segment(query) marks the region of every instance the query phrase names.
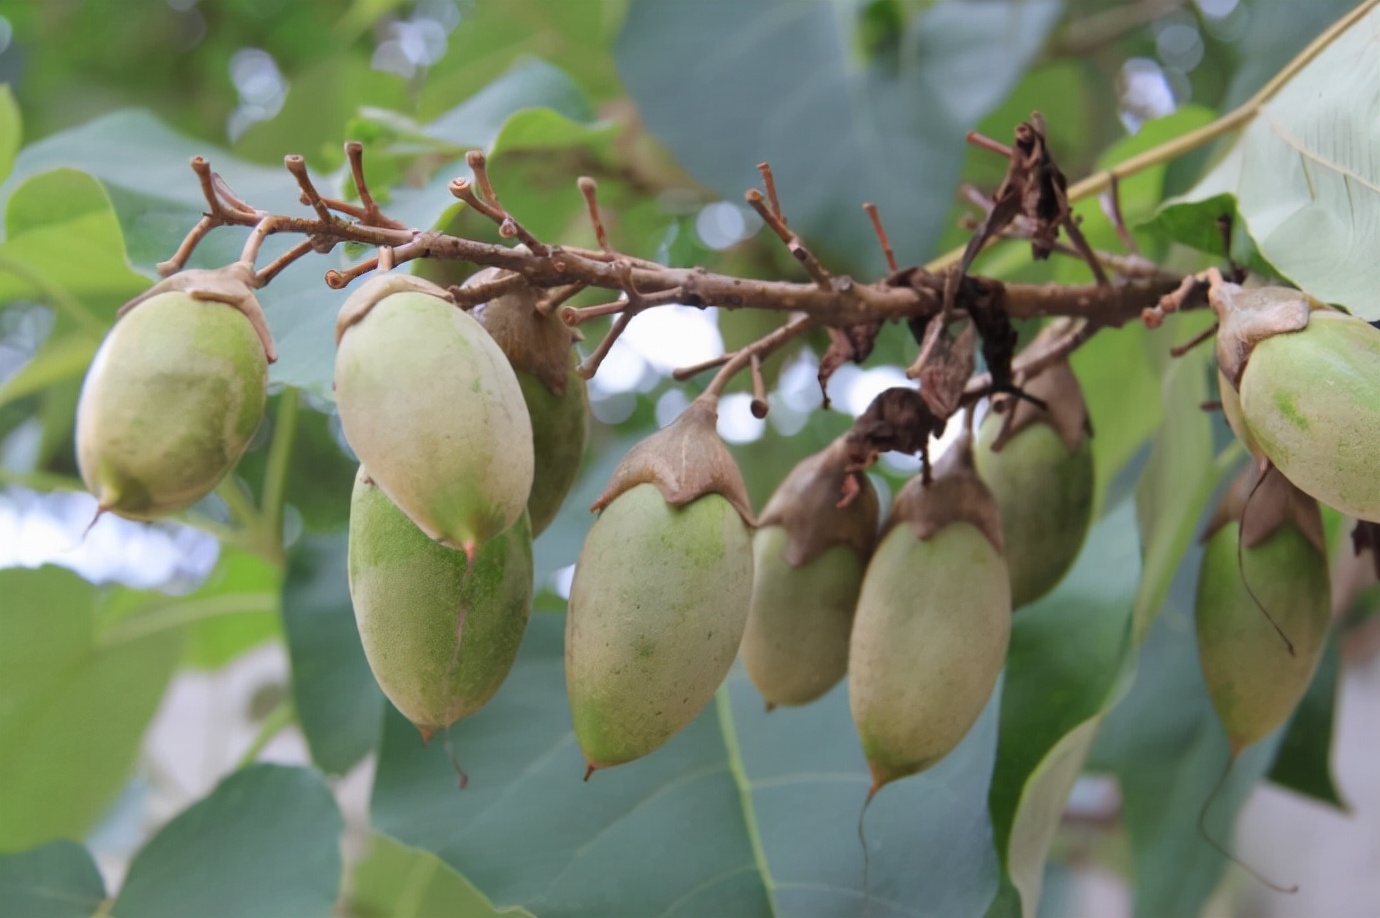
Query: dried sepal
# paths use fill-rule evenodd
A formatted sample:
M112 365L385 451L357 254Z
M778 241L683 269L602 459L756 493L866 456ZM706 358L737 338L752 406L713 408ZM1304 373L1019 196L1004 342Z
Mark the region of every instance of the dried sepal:
M596 512L603 509L621 494L642 483L653 484L669 505L683 506L706 494L720 493L733 505L748 526L755 525L743 478L733 457L717 433L717 398L705 395L696 399L671 424L634 446L616 468L607 487L590 508Z
M1018 383L1024 393L1044 403L1045 408L1027 398L1013 399L1008 422L991 446L994 451L999 451L1004 444L1022 430L1038 423L1046 423L1052 427L1071 453L1077 451L1091 434L1090 419L1080 384L1067 361L1059 361L1045 369L1033 379Z
M919 540L931 539L951 523L966 522L976 527L1002 556L1006 555L998 507L990 491L977 474L974 463L971 438L965 435L935 463L932 481L927 485L920 476L914 477L903 487L894 500L884 531L888 532L896 525L908 525Z
M1255 460L1232 482L1204 531L1201 541L1205 542L1222 527L1233 522L1241 523L1241 545L1248 549L1261 545L1285 524L1292 524L1320 553L1327 554L1321 515L1317 501L1293 485L1277 468L1263 460Z
M824 449L798 463L776 489L759 518L758 526L779 525L786 529L788 541L785 557L791 567L803 566L836 545L848 545L864 560L870 556L876 541L880 509L878 497L864 474L848 469L848 446L841 436Z
M476 306L471 313L498 343L516 371L529 373L537 379L556 397L564 396L569 378L569 358L575 335L574 331L553 312L544 312L536 308L545 291L525 281L513 290ZM471 276L461 287L468 287L490 283L514 273L491 267L482 270Z
M1222 282L1211 284L1208 291L1209 303L1217 316L1219 325L1216 337L1216 354L1219 368L1234 387L1239 387L1250 353L1260 341L1278 334L1299 331L1307 327L1312 310L1328 307L1299 290L1275 286L1246 288L1236 284Z
M184 292L196 300L224 303L243 313L249 321L264 350L265 357L269 363L277 361L276 348L263 311L254 293L260 285L252 263L239 261L216 269L187 269L169 276L127 302L117 312L117 318L122 317L139 305L157 295L168 292Z
M391 294L403 292L417 292L436 297L447 302L454 302L454 298L446 289L415 275L391 272L376 273L349 296L337 315L335 335L337 346L347 330L360 321L381 301Z

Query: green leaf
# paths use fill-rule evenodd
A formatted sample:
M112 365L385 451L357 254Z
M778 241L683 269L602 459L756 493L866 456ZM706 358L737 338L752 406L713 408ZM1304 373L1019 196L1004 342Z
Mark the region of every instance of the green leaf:
M91 855L83 845L69 840L57 840L21 853L0 855L0 914L26 918L90 918L100 907L105 898L104 882Z
M1131 322L1119 329L1102 329L1084 346L1074 352L1069 363L1080 381L1094 434L1091 440L1096 481L1097 509L1102 507L1111 484L1121 469L1133 458L1160 423L1163 415L1158 374L1149 359L1147 350L1149 333L1140 322Z
M0 781L0 850L22 849L59 837L80 837L89 830L124 784L137 755L141 738L155 711L180 655L182 636L180 629L162 629L126 637L103 627L111 601L136 607L132 622L138 622L137 607L162 596L129 590L99 590L67 570L46 568L0 570L0 635Z
M78 332L58 336L49 340L12 376L0 388L0 406L37 393L55 384L81 376L89 365L99 343L93 336Z
M965 154L964 134L1003 99L1035 57L1063 10L1058 0L974 3L939 2L909 18L895 44L864 60L856 47L858 5L784 0L720 0L685 4L676 0L637 0L631 7L616 48L619 70L649 130L668 146L683 167L726 200L740 200L744 189L760 183L754 164L769 160L789 223L823 255L849 270L880 276L886 265L860 204L877 201L891 241L904 262L930 253L942 230Z
M1136 489L1137 521L1140 529L1143 557L1143 574L1136 594L1133 631L1135 643L1139 643L1164 602L1183 555L1193 541L1194 529L1212 492L1225 474L1225 468L1214 463L1211 422L1200 407L1208 398L1208 350L1199 347L1171 363L1163 377L1161 399L1165 413ZM1184 335L1192 334L1193 328L1183 328ZM1168 343L1160 340L1159 346L1167 349Z
M216 567L204 584L193 593L168 605L164 614L184 616L192 622L188 632L188 645L184 663L197 669L216 669L236 658L249 649L276 638L281 634L279 613L281 573L278 567L256 555L233 548L225 548Z
M926 774L890 785L867 814L866 831L871 858L867 891L856 827L869 782L842 687L806 708L768 713L741 670L731 674L716 703L661 749L641 760L597 773L583 784L584 761L573 736L565 696L562 619L553 615L533 618L513 673L489 705L425 747L406 719L389 711L372 799L371 820L377 829L436 855L468 877L496 903L520 905L539 915L820 915L859 912L867 905L875 915L982 915L996 888L996 866L986 808L986 789L996 746L997 697L958 750ZM470 779L460 792L445 746L450 745Z
M1332 771L1331 754L1340 665L1339 642L1335 633L1326 647L1321 661L1308 690L1290 719L1268 777L1272 782L1344 811L1350 810L1341 796Z
M349 913L353 918L428 918L445 915L460 916L467 918L498 918L505 915L517 918L534 918L531 913L519 908L499 910L468 880L430 852L408 846L384 835L374 835L370 841L369 853L355 868L350 879L348 895Z
M344 534L331 537L308 537L292 549L283 596L283 622L292 668L292 692L298 718L315 763L329 774L343 774L377 745L384 698L371 674L359 639L348 589Z
M1140 568L1131 502L1125 500L1095 526L1073 570L1057 590L1015 617L1007 664L1001 716L1001 739L989 798L997 846L1013 884L1019 889L1026 916L1034 915L1039 900L1045 860L1071 790L1105 709L1113 702L1114 687L1132 655L1129 643L1132 602Z
M210 795L176 816L136 856L111 914L117 918L181 918L192 915L221 915L306 918L331 915L340 885L342 869L340 846L343 820L331 792L317 774L306 769L262 764L230 774Z
M22 144L22 116L9 84L0 84L0 181L4 180L11 172L15 159Z
M1258 108L1224 159L1189 193L1169 203L1202 202L1230 195L1261 255L1284 276L1322 301L1341 304L1367 320L1380 320L1380 265L1372 255L1380 248L1380 129L1380 96L1369 90L1380 81L1380 55L1375 55L1375 34L1380 28L1380 8L1375 8L1338 36Z
M294 432L284 489L288 503L300 513L303 526L310 532L327 533L343 529L348 520L349 503L358 462L346 455L340 444L339 434L332 430L333 417L329 414L303 405L297 409ZM236 473L247 482L254 493L261 493L269 450L260 449L249 452L237 466ZM283 397L281 392L271 398L261 436L267 439L277 435L278 408Z

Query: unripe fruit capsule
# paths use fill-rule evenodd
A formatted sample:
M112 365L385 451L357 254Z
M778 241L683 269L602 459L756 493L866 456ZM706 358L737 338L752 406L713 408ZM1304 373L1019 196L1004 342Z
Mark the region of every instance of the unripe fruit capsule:
M115 323L98 350L83 382L76 422L77 456L82 478L102 508L132 519L151 520L185 509L214 489L242 456L262 418L266 401L267 361L263 343L245 313L222 302L200 299L182 290L169 290L144 299Z
M443 544L472 554L480 543L515 524L526 507L533 480L532 424L517 379L499 347L477 322L449 301L444 291L409 275L382 275L372 279L346 302L338 319L335 393L345 436L374 481L424 533Z
M534 585L530 530L525 513L514 526L483 543L471 564L464 554L431 541L371 482L361 466L352 496L348 558L349 587L361 640L374 677L388 698L426 737L481 708L498 689L512 667L529 614Z

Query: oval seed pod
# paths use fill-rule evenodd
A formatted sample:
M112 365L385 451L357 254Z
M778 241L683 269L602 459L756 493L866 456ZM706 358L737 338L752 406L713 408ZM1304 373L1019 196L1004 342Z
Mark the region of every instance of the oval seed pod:
M566 677L575 733L588 763L589 771L628 762L652 752L688 724L712 698L735 658L746 621L752 581L752 553L745 492L739 471L717 435L714 401L701 396L675 422L635 447L624 459L594 509L603 511L591 528L578 559L570 594L566 636Z
M1219 370L1236 395L1223 392L1224 411L1237 415L1238 435L1256 454L1269 459L1296 486L1319 501L1361 519L1380 519L1380 454L1370 441L1380 424L1380 330L1359 319L1327 307L1299 291L1276 287L1246 289L1230 283L1211 286L1208 297L1218 317L1217 352Z
M499 347L475 320L454 305L447 292L411 275L386 274L372 278L345 302L338 319L335 393L345 437L378 486L432 539L472 555L480 543L515 524L527 505L533 479L533 450L530 418L517 379Z
M981 428L975 458L977 471L999 506L1014 607L1021 607L1047 594L1064 578L1080 552L1091 522L1095 479L1087 411L1080 386L1066 361L1053 364L1023 388L1049 406L1047 411L1025 400L1016 401L1007 414L989 413Z
M1233 756L1283 725L1305 694L1321 657L1330 615L1330 587L1318 503L1293 486L1273 467L1258 488L1259 467L1252 467L1237 479L1209 529L1198 582L1195 614L1200 661L1211 700L1228 736Z
M487 267L473 275L463 286L473 288L496 283L512 284L511 290L474 307L470 312L501 347L516 375L531 419L534 454L534 478L528 505L534 537L544 531L557 514L577 476L587 439L589 410L586 380L575 371L578 359L572 347L576 334L552 311L537 308L543 292L515 273Z
M242 457L262 419L266 402L267 368L273 350L259 306L235 265L220 271L188 271L165 280L126 306L97 351L83 383L76 416L76 455L83 481L104 510L132 519L153 520L185 509L212 491Z
M982 711L1002 670L1010 634L1012 614L1009 576L1003 556L1000 525L995 501L973 470L969 444L960 441L937 465L934 482L927 487L918 475L897 494L885 531L865 574L851 638L848 679L852 714L874 779L869 797L885 784L931 767L960 743Z
M513 526L482 544L471 564L464 554L432 541L374 484L362 466L356 480L351 502L348 554L349 587L360 636L371 670L385 695L426 737L481 708L499 688L511 668L529 617L533 590L533 566L530 531L525 514Z
M799 463L782 482L765 507L753 538L754 568L750 609L740 653L749 676L770 706L806 704L822 695L842 678L847 668L849 635L866 564L876 540L879 506L875 491L865 474L846 471L846 443L841 439Z

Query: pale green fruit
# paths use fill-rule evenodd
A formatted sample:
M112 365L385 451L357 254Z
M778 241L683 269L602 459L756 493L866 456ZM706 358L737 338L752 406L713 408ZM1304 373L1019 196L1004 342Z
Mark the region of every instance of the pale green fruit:
M427 736L480 709L500 687L511 668L528 620L533 590L533 566L530 529L525 513L515 525L480 545L471 565L464 554L432 541L368 479L362 466L352 495L348 556L349 586L360 636L371 670L388 699Z
M1368 520L1380 520L1380 347L1380 331L1362 320L1335 311L1313 310L1302 330L1275 334L1254 345L1239 384L1240 414L1258 447L1289 480L1306 493L1348 515Z
M565 393L555 395L537 377L525 372L518 372L517 377L531 417L534 454L534 478L528 504L534 536L544 531L557 515L578 474L588 433L589 408L586 381L572 371L576 360L572 353L571 368Z
M989 449L1004 420L1000 415L989 415L981 430L975 456L978 473L993 495L999 507L1014 607L1021 607L1045 595L1063 579L1079 554L1091 522L1094 493L1094 467L1090 440L1086 437L1072 450L1051 424L1035 422L1014 434L998 453Z
M1252 454L1258 457L1265 455L1252 436L1241 415L1239 395L1223 373L1218 370L1219 395L1224 417L1233 433Z
M803 705L823 695L845 675L848 661L849 637L866 561L851 545L837 544L797 568L786 560L790 538L785 527L773 525L760 528L753 536L754 569L751 608L741 648L742 659L751 679L769 705Z
M732 664L744 631L752 585L752 549L749 531L737 508L720 493L708 493L679 508L668 503L654 484L637 484L613 498L592 526L578 560L570 593L566 638L566 676L575 733L591 769L626 763L652 752L689 723L712 698Z
M195 298L187 292L169 291L146 298L117 321L98 349L83 383L76 418L77 459L83 480L103 509L131 519L152 520L186 508L213 490L243 455L264 414L268 366L263 343L245 313L224 303Z
M924 540L903 520L892 525L873 554L864 578L851 637L848 680L852 715L873 775L873 792L888 782L927 769L952 751L966 735L986 705L1002 669L1010 637L1012 611L1009 576L1002 554L989 535L972 522L950 521ZM898 504L921 486L917 477L898 496Z
M1197 585L1196 620L1200 661L1211 699L1228 736L1233 756L1284 724L1308 688L1321 656L1330 614L1329 578L1326 557L1296 526L1285 523L1258 546L1241 548L1241 569L1237 558L1238 523L1230 522L1218 529L1207 542ZM1295 647L1293 656L1264 613L1268 612ZM1248 593L1247 584L1260 604Z
M470 553L485 540L514 525L526 507L533 481L534 461L530 418L518 381L499 347L476 321L417 278L383 275L354 295L341 310L335 371L335 393L345 437L378 486L432 539Z

